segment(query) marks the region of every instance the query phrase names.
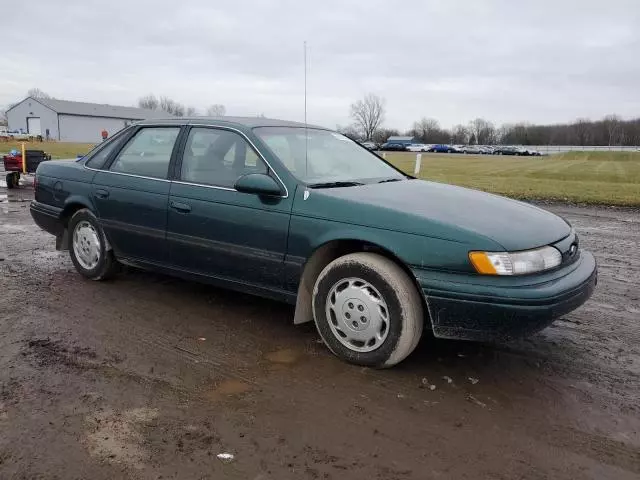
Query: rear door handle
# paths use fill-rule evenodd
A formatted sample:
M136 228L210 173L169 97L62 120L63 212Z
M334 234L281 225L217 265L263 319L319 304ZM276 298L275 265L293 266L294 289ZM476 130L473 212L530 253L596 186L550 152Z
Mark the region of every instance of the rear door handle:
M191 206L187 204L179 202L171 201L170 203L170 207L175 210L181 213L189 213L191 210Z
M96 189L94 195L98 198L105 199L109 197L109 191L108 191L104 189Z

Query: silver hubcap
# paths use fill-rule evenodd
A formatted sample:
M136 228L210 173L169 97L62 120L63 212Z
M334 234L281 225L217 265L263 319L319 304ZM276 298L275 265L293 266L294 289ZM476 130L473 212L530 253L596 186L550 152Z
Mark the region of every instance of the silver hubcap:
M79 264L84 268L88 270L94 269L97 265L100 259L100 241L97 233L93 226L87 221L81 221L76 225L73 236L73 248L75 256Z
M369 283L359 278L346 278L335 283L329 292L326 302L326 314L331 329L335 337L345 346L351 350L358 352L370 352L380 347L387 337L389 330L389 315L386 303L378 290Z

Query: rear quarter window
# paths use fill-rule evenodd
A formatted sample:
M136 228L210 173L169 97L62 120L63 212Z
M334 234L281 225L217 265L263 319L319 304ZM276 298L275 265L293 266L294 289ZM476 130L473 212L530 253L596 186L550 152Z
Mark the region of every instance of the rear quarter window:
M124 136L125 130L122 131L122 132L113 137L105 144L96 148L95 151L90 154L90 158L86 161L85 165L90 168L99 169L103 168L107 159L120 143Z

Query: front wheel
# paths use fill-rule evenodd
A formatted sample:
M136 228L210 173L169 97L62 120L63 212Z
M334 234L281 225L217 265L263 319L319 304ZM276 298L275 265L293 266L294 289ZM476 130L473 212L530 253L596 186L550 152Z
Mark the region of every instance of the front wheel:
M354 253L339 258L330 263L320 274L315 284L312 299L315 324L324 342L334 354L345 361L359 365L381 368L390 367L404 360L417 346L423 330L423 308L421 299L411 278L393 261L383 256L371 253Z
M96 218L89 209L80 209L71 218L68 225L70 246L69 250L71 259L77 271L87 278L98 281L107 279L117 272L117 262L112 250L107 250L107 243L105 235Z

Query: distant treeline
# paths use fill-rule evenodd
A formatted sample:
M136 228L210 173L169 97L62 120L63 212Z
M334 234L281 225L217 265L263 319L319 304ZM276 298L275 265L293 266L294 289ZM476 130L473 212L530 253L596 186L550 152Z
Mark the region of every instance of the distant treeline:
M613 114L597 121L579 119L569 124L539 125L523 123L504 125L497 128L490 122L483 119L475 119L467 125L458 125L450 129L440 128L438 122L432 119L424 119L415 123L413 128L404 133L423 143L477 144L484 145L498 144L533 145L568 145L591 146L640 146L640 118L625 121ZM374 141L385 141L389 136L402 134L397 130L381 128L374 135Z

